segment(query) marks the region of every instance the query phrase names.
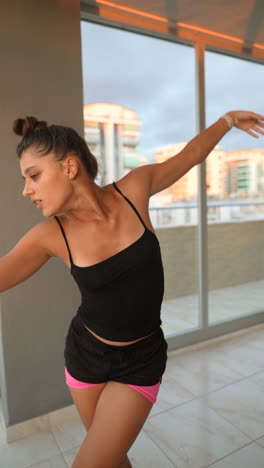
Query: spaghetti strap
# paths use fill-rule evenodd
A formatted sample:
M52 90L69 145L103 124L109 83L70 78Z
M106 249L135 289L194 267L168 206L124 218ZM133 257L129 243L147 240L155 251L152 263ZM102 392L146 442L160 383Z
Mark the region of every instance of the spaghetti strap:
M118 192L125 198L135 212L145 228L146 229L148 229L142 218L137 209L133 204L121 191L118 187L114 181L113 184L113 185Z
M60 221L57 217L58 216L54 216L54 217L57 221L59 225L63 236L67 247L68 252L71 265L73 264L73 262L70 250L66 236L63 228Z

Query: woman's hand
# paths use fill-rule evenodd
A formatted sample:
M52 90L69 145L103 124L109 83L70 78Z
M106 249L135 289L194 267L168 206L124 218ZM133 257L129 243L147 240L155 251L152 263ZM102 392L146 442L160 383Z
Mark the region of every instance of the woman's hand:
M233 119L234 126L246 132L250 135L255 138L259 138L258 133L264 135L264 116L253 112L245 111L231 111L226 113Z

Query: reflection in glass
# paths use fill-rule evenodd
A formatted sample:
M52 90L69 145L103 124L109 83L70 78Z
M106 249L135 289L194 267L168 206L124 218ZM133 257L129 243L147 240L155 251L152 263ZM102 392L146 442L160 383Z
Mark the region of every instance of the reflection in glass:
M221 163L209 156L207 160L208 229L209 269L209 323L211 324L228 320L263 311L264 266L263 247L264 211L264 156L263 143L238 130L234 129L220 142ZM261 113L263 109L263 100L261 104L262 86L264 75L264 66L221 55L206 51L207 114L208 122L213 121L216 112L220 115L231 109L249 109ZM216 97L216 89L226 98L223 104ZM210 192L211 186L219 184L219 191ZM215 73L216 70L225 70L225 74Z
M83 22L82 27L83 80L84 86L84 115L85 137L91 150L99 161L99 174L96 182L101 186L119 179L136 167L151 163L160 163L166 159L175 156L195 134L194 89L194 52L192 48L128 32ZM167 336L198 327L197 264L197 166L172 186L151 197L149 205L151 221L161 245L165 277L165 292L162 310L163 329Z

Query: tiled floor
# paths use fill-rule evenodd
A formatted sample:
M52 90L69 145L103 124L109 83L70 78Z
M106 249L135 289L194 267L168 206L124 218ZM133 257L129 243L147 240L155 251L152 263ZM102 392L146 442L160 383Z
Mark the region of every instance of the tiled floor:
M255 468L264 468L264 325L248 329L245 333L193 349L169 353L168 364L157 403L154 407L141 433L128 454L134 468ZM51 432L43 431L5 446L0 438L0 468L61 468L70 467L86 432L73 405L67 418L59 411L52 413Z
M225 321L263 311L263 301L264 279L258 281L250 282L230 287L209 291L208 310L210 326L218 322ZM197 294L179 297L163 301L161 313L161 317L163 322L163 329L166 336L172 335L178 332L188 331L193 328L198 326L199 311L199 298Z

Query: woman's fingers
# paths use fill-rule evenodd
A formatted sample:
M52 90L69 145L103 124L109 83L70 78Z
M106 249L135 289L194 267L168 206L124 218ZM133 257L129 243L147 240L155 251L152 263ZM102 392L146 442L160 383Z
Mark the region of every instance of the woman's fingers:
M250 128L249 130L245 130L248 134L255 138L259 138L258 134L255 134Z
M259 120L263 120L264 122L264 116L256 113L252 113L252 116L257 119Z
M259 124L255 124L253 128L254 130L263 135L264 135L264 130L263 129L259 127Z
M255 138L259 138L259 134L264 136L264 115L249 111L239 110L241 111L230 111L228 114L232 117L234 122L234 126L246 132L251 136Z

